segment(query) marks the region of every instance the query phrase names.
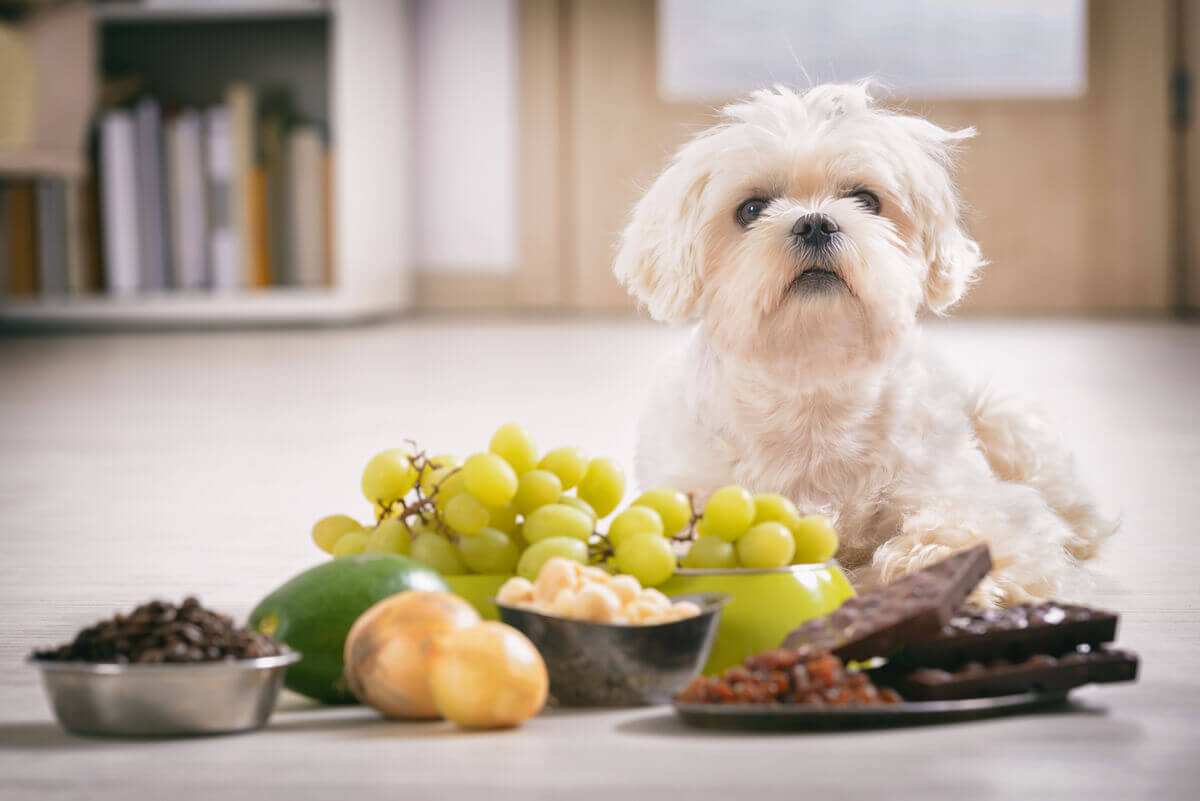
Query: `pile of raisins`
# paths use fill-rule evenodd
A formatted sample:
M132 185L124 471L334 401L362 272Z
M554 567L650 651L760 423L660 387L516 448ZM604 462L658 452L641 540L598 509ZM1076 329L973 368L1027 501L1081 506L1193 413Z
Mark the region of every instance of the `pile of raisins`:
M846 670L841 660L826 649L801 648L797 649L781 648L748 657L742 665L729 668L718 677L696 677L675 697L679 702L730 704L761 704L794 703L818 706L889 704L901 701L901 697L893 689L876 687L865 673Z

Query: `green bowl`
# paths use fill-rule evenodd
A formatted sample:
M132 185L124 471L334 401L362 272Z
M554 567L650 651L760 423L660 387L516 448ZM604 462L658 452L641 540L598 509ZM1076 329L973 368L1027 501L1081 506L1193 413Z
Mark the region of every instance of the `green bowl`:
M499 612L490 599L495 597L499 589L513 574L464 574L462 575L448 575L443 577L452 591L471 603L485 620L500 621Z
M709 676L741 662L748 656L778 647L790 631L805 621L828 614L856 594L836 561L822 564L806 564L768 570L733 569L727 570L705 570L681 569L658 589L668 595L716 592L728 594L731 599L721 612L715 643L703 672Z

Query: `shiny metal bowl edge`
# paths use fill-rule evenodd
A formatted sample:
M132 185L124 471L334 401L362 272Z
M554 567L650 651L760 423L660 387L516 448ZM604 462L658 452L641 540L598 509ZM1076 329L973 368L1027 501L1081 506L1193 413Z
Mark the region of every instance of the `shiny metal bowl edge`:
M188 736L231 733L256 729L265 725L275 707L287 668L302 657L293 651L279 655L252 659L191 663L131 664L73 662L30 658L27 662L40 670L49 701L60 724L72 732L95 735L141 737Z
M547 667L551 695L560 706L593 707L618 707L666 703L702 669L712 648L722 607L728 602L729 596L722 593L697 593L673 596L672 601L689 600L701 607L700 614L686 619L651 625L606 624L555 616L496 602L502 621L524 633L539 650Z

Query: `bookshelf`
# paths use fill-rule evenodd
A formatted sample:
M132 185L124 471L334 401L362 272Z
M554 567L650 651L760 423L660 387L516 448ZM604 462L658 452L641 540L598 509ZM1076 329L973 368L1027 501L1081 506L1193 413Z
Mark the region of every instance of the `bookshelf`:
M91 60L96 85L116 64L143 72L147 90L197 107L220 102L225 83L230 79L284 85L297 96L297 105L306 116L324 121L329 131L330 246L333 273L328 286L277 286L215 290L143 290L134 294L0 295L0 328L135 328L334 324L392 315L412 307L414 273L409 255L408 140L410 55L405 4L382 0L268 0L241 2L112 2L73 7L85 9L97 55ZM16 154L0 150L0 179L59 178L77 182L92 168L85 143L76 148L30 149ZM220 41L223 58L215 59L211 43Z

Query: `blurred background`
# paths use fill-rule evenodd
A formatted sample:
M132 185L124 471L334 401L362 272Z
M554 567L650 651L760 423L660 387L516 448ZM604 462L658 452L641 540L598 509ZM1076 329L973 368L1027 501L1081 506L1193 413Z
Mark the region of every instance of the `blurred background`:
M960 314L1178 315L1200 305L1200 247L1193 240L1200 207L1200 146L1191 119L1191 67L1200 57L1200 8L1190 0L742 0L125 0L109 2L0 1L0 330L230 325L353 321L416 312L630 314L634 306L608 272L614 244L628 208L678 144L714 120L714 108L759 86L878 77L896 102L947 126L975 125L980 132L963 159L961 181L972 228L992 265Z

